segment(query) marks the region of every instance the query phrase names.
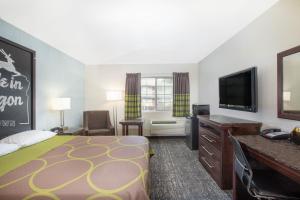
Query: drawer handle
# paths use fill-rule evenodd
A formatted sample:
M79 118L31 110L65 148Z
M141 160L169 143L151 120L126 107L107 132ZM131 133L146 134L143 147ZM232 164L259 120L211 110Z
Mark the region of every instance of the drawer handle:
M201 135L201 136L211 143L215 142L215 140L209 138L205 135Z
M213 168L215 166L210 165L206 160L204 157L201 157L202 160L207 164L209 168Z
M201 145L202 148L211 156L215 155L209 151L203 146Z

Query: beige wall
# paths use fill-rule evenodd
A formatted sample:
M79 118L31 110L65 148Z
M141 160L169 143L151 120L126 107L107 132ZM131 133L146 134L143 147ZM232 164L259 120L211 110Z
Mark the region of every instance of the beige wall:
M112 103L106 100L106 91L112 90L125 91L125 83L126 73L136 73L141 72L142 76L155 75L168 75L172 76L172 72L189 72L190 76L191 94L191 103L198 103L198 64L150 64L143 65L131 64L122 65L107 65L87 66L85 72L85 109L88 110L101 109L105 109L112 110ZM149 131L150 127L149 123L151 119L166 118L172 118L171 112L147 112L142 114L146 121L144 128L146 133L150 132ZM124 118L124 101L116 103L118 110L118 120L119 120Z
M260 121L272 125L278 126L286 130L291 130L293 126L300 124L298 121L286 120L277 118L277 66L276 59L277 53L296 46L300 44L300 0L281 0L270 9L248 26L232 38L217 49L211 54L199 63L199 99L200 103L211 103L212 113L217 114L221 114ZM258 113L252 113L222 109L218 108L219 95L218 92L218 78L227 74L247 68L253 66L258 66Z

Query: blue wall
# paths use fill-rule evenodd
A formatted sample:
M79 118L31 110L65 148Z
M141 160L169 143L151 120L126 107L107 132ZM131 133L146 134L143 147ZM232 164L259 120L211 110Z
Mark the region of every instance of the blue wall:
M65 125L71 127L79 127L82 123L82 114L84 107L84 64L73 58L52 47L38 39L24 32L10 24L0 19L0 36L36 51L36 125L37 129L48 129L59 125L59 112L51 110L51 100L56 97L71 97L71 110L65 111Z

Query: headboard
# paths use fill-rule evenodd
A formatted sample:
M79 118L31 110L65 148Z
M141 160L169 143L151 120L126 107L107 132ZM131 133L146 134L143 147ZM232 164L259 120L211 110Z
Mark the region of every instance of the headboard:
M0 37L0 139L13 134L23 131L35 129L35 51L32 50L8 40L4 38Z

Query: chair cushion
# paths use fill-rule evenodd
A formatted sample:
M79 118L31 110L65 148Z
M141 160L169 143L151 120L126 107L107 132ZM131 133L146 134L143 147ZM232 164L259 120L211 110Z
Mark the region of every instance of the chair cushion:
M286 177L280 174L270 170L253 170L253 185L259 195L278 198L281 199L288 199L292 197L296 199L300 198L300 194L299 185Z
M89 111L88 113L87 111L88 119L88 125L89 129L103 129L108 128L108 123L107 119L108 113L107 111Z

